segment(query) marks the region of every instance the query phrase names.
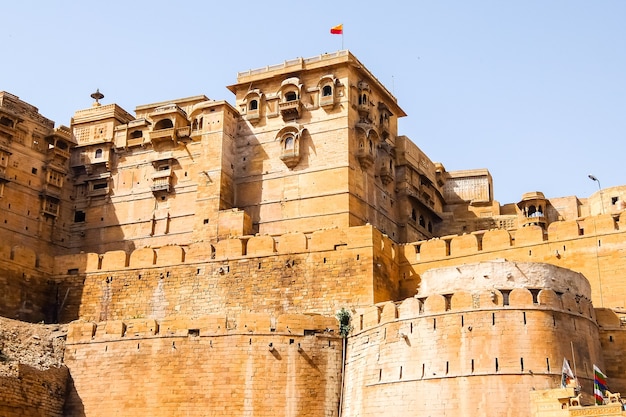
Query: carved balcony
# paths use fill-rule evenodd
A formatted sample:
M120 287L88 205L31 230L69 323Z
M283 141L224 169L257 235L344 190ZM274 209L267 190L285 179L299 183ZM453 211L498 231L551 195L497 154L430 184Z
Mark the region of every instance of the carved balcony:
M280 158L287 167L292 168L296 166L299 163L300 159L300 155L298 151L296 150L286 150L281 154Z
M369 118L370 107L368 103L364 103L366 104L359 104L356 106L359 114L362 118Z
M279 108L281 115L285 118L299 118L301 113L301 102L298 98L297 100L293 100L279 103Z
M386 166L381 166L379 170L378 174L383 184L386 185L393 181L394 177L392 172L390 168Z
M153 130L150 134L150 140L153 142L162 142L171 141L176 142L176 133L174 128L165 128L167 129Z
M152 183L150 188L152 192L157 192L162 191L169 192L172 186L172 173L171 169L165 169L155 172L152 176Z
M373 155L368 149L364 148L359 148L357 151L356 156L360 164L363 169L367 169L374 164L374 157Z

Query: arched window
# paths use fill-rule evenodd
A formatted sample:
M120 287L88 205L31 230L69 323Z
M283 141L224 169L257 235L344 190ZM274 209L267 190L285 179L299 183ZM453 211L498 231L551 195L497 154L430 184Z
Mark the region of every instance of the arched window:
M294 137L292 136L286 136L284 140L284 149L287 150L293 150L294 146Z
M132 132L131 131L130 138L135 139L142 138L143 136L143 132L141 130L137 130Z
M102 158L103 154L103 150L99 148L95 152L95 158L97 159Z
M419 221L419 225L423 227L425 227L425 221L423 216L421 215L420 214Z
M154 130L161 130L166 129L173 128L173 122L169 119L163 119L156 123Z
M332 96L332 86L328 85L327 85L323 87L322 92L322 96L325 97Z
M258 110L258 101L256 100L251 100L248 107L249 110L252 111Z
M288 101L293 101L297 100L297 94L294 92L289 92L285 94L285 101L290 102Z
M417 217L415 209L412 209L411 216L411 218L414 222L417 218Z

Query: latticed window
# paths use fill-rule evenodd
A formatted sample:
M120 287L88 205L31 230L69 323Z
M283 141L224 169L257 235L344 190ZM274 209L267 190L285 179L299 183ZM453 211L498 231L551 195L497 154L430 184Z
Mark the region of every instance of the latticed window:
M65 175L63 173L53 170L49 170L48 172L47 179L47 183L58 187L62 187L63 183L63 179Z

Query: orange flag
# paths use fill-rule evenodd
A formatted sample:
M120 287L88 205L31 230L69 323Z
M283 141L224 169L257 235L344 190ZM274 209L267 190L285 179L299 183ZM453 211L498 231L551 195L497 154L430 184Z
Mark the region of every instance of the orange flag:
M338 24L340 25L335 26L330 29L330 33L333 34L343 34L343 24Z

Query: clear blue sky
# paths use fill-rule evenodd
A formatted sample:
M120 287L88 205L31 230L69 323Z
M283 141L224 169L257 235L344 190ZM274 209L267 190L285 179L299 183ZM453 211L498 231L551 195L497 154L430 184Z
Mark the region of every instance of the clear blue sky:
M132 113L137 105L200 94L234 103L234 97L225 87L236 82L236 72L342 49L342 36L329 34L330 27L344 23L343 43L396 97L408 116L400 120L400 133L409 137L434 161L442 162L448 171L486 167L493 174L496 199L502 203L517 202L525 191L542 191L548 197L576 195L585 198L597 191L598 185L586 176L593 173L605 188L626 183L626 0L425 1L254 1L224 2L202 1L45 1L23 0L2 4L0 88L38 107L42 114L60 124L69 125L73 111L91 106L90 94L98 87L105 96L102 103L116 103Z

